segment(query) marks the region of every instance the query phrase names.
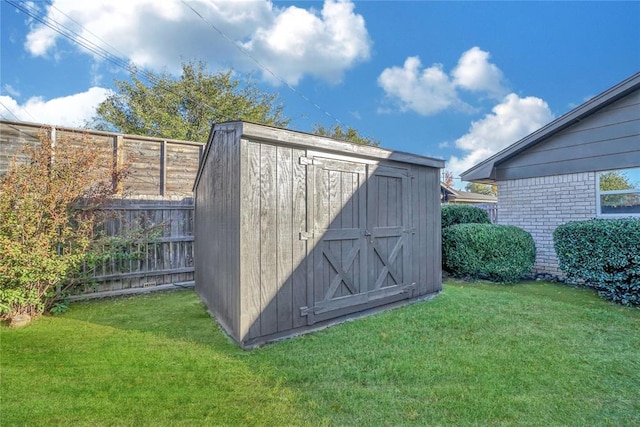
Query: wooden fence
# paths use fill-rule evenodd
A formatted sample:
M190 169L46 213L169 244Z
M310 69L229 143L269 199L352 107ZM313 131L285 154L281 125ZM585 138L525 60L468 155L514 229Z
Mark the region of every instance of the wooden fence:
M151 200L155 199L174 200L192 196L192 187L198 168L204 145L196 142L164 139L89 130L83 130L4 120L0 120L0 176L7 171L12 161L20 162L25 160L22 148L26 145L35 145L39 140L39 135L45 132L50 136L53 142L61 138L68 138L77 143L90 143L102 148L110 161L106 161L105 167L128 165L128 174L120 190L122 197Z
M194 279L193 247L194 237L194 206L191 197L178 201L122 200L115 202L104 209L106 219L99 228L106 238L104 252L111 256L104 256L98 264L85 271L92 277L91 281L72 290L74 295L101 296L146 291L178 284L190 285Z
M487 203L485 204L475 204L474 206L478 207L484 210L488 213L491 223L496 223L498 218L498 205L495 203Z
M0 175L5 174L13 161L20 162L26 160L22 152L24 145L35 145L39 140L39 135L44 131L54 141L60 138L70 138L74 141L96 144L104 149L107 167L129 164L129 173L120 191L120 197L104 208L109 214L100 228L106 236L125 236L130 245L120 248L120 255L107 259L90 271L93 278L92 282L76 290L72 299L89 296L104 296L161 289L175 285L192 285L194 276L193 257L193 233L194 211L192 187L202 154L203 144L188 141L170 140L104 132L57 127L29 123L0 120Z

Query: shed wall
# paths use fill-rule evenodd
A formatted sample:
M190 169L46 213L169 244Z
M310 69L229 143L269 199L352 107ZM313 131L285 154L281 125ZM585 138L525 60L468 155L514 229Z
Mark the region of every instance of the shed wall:
M412 166L412 184L411 188L413 204L412 213L413 223L416 231L413 235L413 270L414 280L418 285L418 295L425 295L438 292L442 289L441 230L440 179L440 169Z
M498 181L584 172L632 167L637 166L640 155L640 91L635 91L624 98L606 107L585 119L533 147L522 154L497 166L496 171Z
M310 142L297 133L254 125L245 128L242 122L215 125L196 183L196 288L211 311L230 334L244 347L303 332L384 306L435 293L441 290L439 174L438 161L416 156L416 164L380 159L386 150L375 149L370 159L366 157L367 147L358 147L358 155L339 151L345 143L325 139L318 144L317 137L309 135ZM318 145L329 149L318 151Z
M239 339L238 332L240 317L240 239L246 237L240 234L240 142L236 127L219 128L212 136L202 170L196 193L195 215L196 219L195 261L196 267L196 289L209 308L218 318L221 323L234 338Z
M347 175L331 174L327 176L327 186L323 189L309 187L307 167L299 161L309 153L302 149L243 139L241 149L241 252L240 287L241 303L240 341L244 344L259 343L269 338L286 335L309 328L311 323L349 313L349 307L314 319L302 313L301 308L313 306L328 289L320 289L312 283L322 277L334 277L336 273L331 267L317 262L324 257L315 246L323 236L303 240L299 236L314 228L308 224L308 214L314 203L314 196L326 192L325 205L321 210L326 213L326 219L314 218L328 229L355 224L358 213L359 198L365 196ZM415 288L410 295L401 296L396 300L433 294L441 290L441 272L439 180L439 169L393 162L380 162L380 164L401 166L410 170L410 205L402 207L406 209L412 229L405 250L410 251L409 283L415 283ZM400 208L394 200L380 199L376 205L379 215L388 215L390 219ZM328 244L345 264L353 245L343 240ZM346 272L355 283L365 279L353 272L358 268L356 259L351 271ZM347 291L339 288L335 291L337 297L348 295ZM360 306L363 310L374 307L377 303L365 303ZM371 264L377 275L382 266ZM384 252L389 253L393 245L388 242Z
M305 166L299 163L299 158L305 155L305 150L247 140L243 140L241 149L242 163L242 212L240 218L240 232L242 236L240 284L242 297L241 308L242 314L240 336L246 340L290 330L306 324L306 319L301 317L299 307L304 306L307 300L307 283L305 258L306 254L306 241L299 239L299 233L306 230L306 175Z

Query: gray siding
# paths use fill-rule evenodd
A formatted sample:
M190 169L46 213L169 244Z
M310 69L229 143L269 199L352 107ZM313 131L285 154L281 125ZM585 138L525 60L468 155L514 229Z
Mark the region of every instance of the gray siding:
M640 166L640 91L635 91L624 98L608 106L579 122L537 144L522 154L497 166L495 178L499 181L544 176L632 167Z
M363 312L436 293L441 290L439 171L441 161L415 156L415 163L386 160L392 153L377 148L352 145L308 135L238 122L215 126L196 181L196 288L211 311L229 333L244 347L311 330ZM398 158L410 160L412 155L404 154Z
M240 232L242 236L240 282L242 315L239 335L246 340L290 330L307 324L305 319L300 316L299 308L307 304L306 267L304 261L306 254L306 241L299 240L299 233L306 231L306 182L305 167L298 162L305 152L294 148L243 140L241 149L242 161L241 193L242 205Z
M239 288L240 237L240 183L239 140L235 127L218 129L209 143L208 152L196 192L195 219L195 269L196 289L209 308L218 318L228 332L237 339L241 339L237 334L240 319Z

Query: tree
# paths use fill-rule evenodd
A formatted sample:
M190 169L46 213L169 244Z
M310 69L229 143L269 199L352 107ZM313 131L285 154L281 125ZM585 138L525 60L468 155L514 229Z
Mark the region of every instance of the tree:
M12 318L17 315L36 316L50 308L56 294L56 288L70 285L69 280L79 269L91 245L94 227L98 217L98 209L105 200L116 192L118 184L124 176L124 171L114 171L109 165L109 153L90 143L89 138L74 142L67 138L58 138L54 145L48 135L43 133L37 146L24 148L28 161L20 164L14 163L6 174L0 178L0 317Z
M497 186L494 184L488 185L490 184L484 184L471 182L466 185L465 190L471 192L479 194L490 195L497 196Z
M601 173L599 179L599 186L601 191L611 191L633 189L634 187L629 181L627 176L622 171L609 171L611 172ZM638 198L637 194L608 194L602 196L601 203L603 207L617 207L627 205L638 205Z
M285 127L290 122L283 114L283 106L276 93L266 93L250 82L244 82L234 77L231 71L215 73L207 72L203 62L188 62L182 64L182 74L178 80L165 73L160 74L146 73L150 83L145 83L132 72L129 81L114 81L118 90L99 105L91 126L102 130L117 131L131 134L205 142L213 123L233 120L245 120L263 124Z
M600 190L605 191L624 190L633 188L625 174L619 171L612 171L600 174L599 183L600 181Z
M336 139L361 144L375 146L379 146L380 142L372 138L360 135L358 131L351 127L345 127L341 125L337 125L327 128L320 124L315 124L313 127L313 133L320 136L325 136Z
M445 186L451 189L454 183L454 177L453 172L450 171L445 169L444 171L443 169L443 177L442 181Z

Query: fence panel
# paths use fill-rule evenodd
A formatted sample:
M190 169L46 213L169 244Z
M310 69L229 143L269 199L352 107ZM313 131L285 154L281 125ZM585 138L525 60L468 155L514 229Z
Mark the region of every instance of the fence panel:
M483 209L487 212L491 221L491 223L496 223L498 218L498 208L497 204L493 203L490 203L486 204L474 204L473 206Z
M193 233L194 207L192 198L187 198L180 201L119 200L104 209L107 218L99 227L99 231L106 236L118 238L110 241L112 251L105 251L111 256L106 256L100 263L85 271L92 277L92 281L74 289L73 294L85 296L126 293L147 288L179 283L192 282L194 278L193 247L194 237Z
M20 163L26 161L23 151L25 145L33 146L39 142L39 135L44 133L54 141L67 137L75 143L93 143L104 151L104 166L109 167L129 165L129 174L119 190L120 197L104 209L110 214L100 227L105 236L120 236L129 243L117 248L122 250L91 270L92 282L74 289L73 299L89 296L113 295L155 289L178 283L192 283L194 279L193 254L193 222L194 212L192 187L198 168L204 145L196 142L137 136L108 132L57 127L40 124L10 121L2 119L0 123L0 176L7 172L13 161Z

